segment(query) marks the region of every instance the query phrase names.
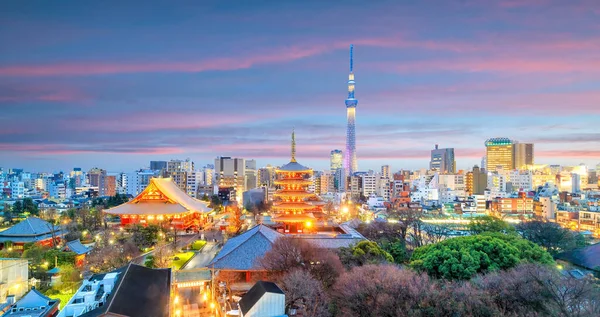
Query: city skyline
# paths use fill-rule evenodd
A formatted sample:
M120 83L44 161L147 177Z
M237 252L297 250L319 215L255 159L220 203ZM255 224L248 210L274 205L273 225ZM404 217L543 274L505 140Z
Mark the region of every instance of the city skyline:
M212 162L217 155L256 159L259 166L285 164L289 156L288 132L296 128L299 161L318 170L327 170L332 149L345 149L346 110L341 101L347 85L347 48L352 42L360 66L357 70L361 106L356 128L359 170L378 170L387 163L393 170L427 168L434 144L455 149L457 169L469 169L485 156L484 140L498 136L535 144L536 163L596 166L600 161L600 133L596 130L600 109L599 26L600 5L593 1L507 0L503 1L459 1L411 3L383 2L366 6L350 1L340 5L308 1L299 4L272 2L251 6L241 3L227 6L206 2L203 7L158 5L152 9L118 3L113 7L100 3L4 3L0 4L0 39L4 44L0 58L0 167L45 171L98 167L113 171L133 170L147 165L149 161L191 158L199 167ZM362 16L360 23L346 23L350 16ZM309 15L309 21L297 18Z

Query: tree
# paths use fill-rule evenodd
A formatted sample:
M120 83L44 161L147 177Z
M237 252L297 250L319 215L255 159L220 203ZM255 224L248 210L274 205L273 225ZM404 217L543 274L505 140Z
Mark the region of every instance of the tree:
M393 257L394 263L400 264L405 262L407 259L407 253L406 249L405 244L404 242L398 239L390 242L386 242L386 243L382 245L383 250L387 252Z
M95 273L109 272L126 264L139 254L139 250L132 241L128 240L121 243L117 242L110 243L110 239L109 241L105 234L103 240L97 242L96 247L89 253L85 256L85 269Z
M281 237L275 241L271 249L258 261L258 265L266 270L271 272L275 279L280 279L283 273L293 269L300 269L305 270L310 273L313 277L322 282L325 289L332 285L343 270L343 266L338 256L333 252L329 250L316 248L307 242L301 239L290 237Z
M469 229L472 234L478 234L486 232L514 233L515 231L514 227L506 222L499 218L494 217L490 216L484 216L472 219L469 224Z
M156 244L153 254L152 252L153 260L153 268L167 268L171 267L173 260L173 256L174 254L173 249L163 242L160 242Z
M227 233L231 236L236 236L240 231L242 227L243 222L241 218L242 216L242 210L237 206L227 206L225 211L229 211L229 216L227 220L230 223L227 227Z
M380 247L377 243L370 241L362 241L355 245L347 248L339 248L339 257L343 264L348 268L356 266L361 266L367 264L392 263L394 262L394 257Z
M494 235L478 235L448 239L439 243L418 248L412 254L410 265L417 270L427 272L430 276L438 278L465 280L469 279L476 274L511 268L522 262L536 262L544 264L554 263L551 256L543 250L532 243L514 236L496 234Z
M28 212L32 215L36 216L39 214L39 210L37 204L35 204L32 198L24 198L23 201L23 212Z
M568 229L562 228L559 224L543 221L530 221L526 222L522 222L516 226L517 231L523 238L539 245L551 254L555 255L561 252L569 251L577 248L584 247L586 243L584 237L579 233L574 232Z
M44 248L38 244L32 243L30 244L26 244L24 247L24 251L21 257L30 261L30 265L34 267L36 267L42 264L43 264L44 259L44 255L48 248Z
M142 226L137 224L133 224L135 225L130 226L126 229L131 235L132 242L141 249L152 246L158 239L160 229L157 225Z
M600 291L590 278L577 279L563 275L551 267L529 264L525 264L507 271L501 271L474 278L473 283L475 287L482 290L505 315L516 316L600 316Z
M14 214L19 214L23 213L23 203L19 200L18 200L12 205L11 209Z
M325 317L330 315L328 308L329 301L325 292L320 282L316 279L308 272L301 269L295 269L284 276L281 282L281 286L286 295L285 300L286 307L285 311L289 313L291 308L297 308L298 312L307 317Z

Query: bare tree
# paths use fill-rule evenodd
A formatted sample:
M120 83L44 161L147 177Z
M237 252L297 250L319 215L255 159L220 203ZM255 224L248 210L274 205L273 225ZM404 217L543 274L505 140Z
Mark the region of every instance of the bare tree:
M320 282L314 278L306 271L299 269L295 269L284 276L281 282L281 286L286 295L286 312L290 313L290 309L295 308L301 316L310 317L325 317L330 315L328 308L329 301L325 292Z
M330 250L316 248L309 243L301 239L290 237L281 237L273 245L271 250L266 253L264 257L258 260L258 265L271 273L273 279L279 279L283 273L295 268L306 270L323 283L324 287L331 287L339 275L343 270L343 266L338 256Z

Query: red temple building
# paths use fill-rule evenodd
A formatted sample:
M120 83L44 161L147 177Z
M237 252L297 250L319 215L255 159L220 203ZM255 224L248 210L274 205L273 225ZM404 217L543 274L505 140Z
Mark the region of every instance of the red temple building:
M166 223L180 230L197 229L201 227L206 221L207 214L211 211L207 202L202 201L192 198L183 191L173 182L171 178L151 178L148 186L136 197L132 200L121 205L105 210L104 213L120 217L121 225L139 224L143 225L152 224L162 224Z
M301 233L307 233L314 230L316 219L313 213L322 213L322 208L315 194L308 191L308 187L312 182L310 178L313 174L313 170L298 163L295 157L295 134L292 132L292 146L291 161L287 164L281 167L276 170L277 178L275 183L279 188L274 194L274 198L272 210L274 216L273 221L283 224L283 232L292 234Z

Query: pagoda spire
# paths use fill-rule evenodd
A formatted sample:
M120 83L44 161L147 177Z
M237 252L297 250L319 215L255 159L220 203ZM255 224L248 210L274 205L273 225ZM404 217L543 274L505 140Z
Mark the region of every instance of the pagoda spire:
M296 157L295 159L296 153L296 146L295 137L295 133L294 128L292 132L291 150L291 162L296 162Z

